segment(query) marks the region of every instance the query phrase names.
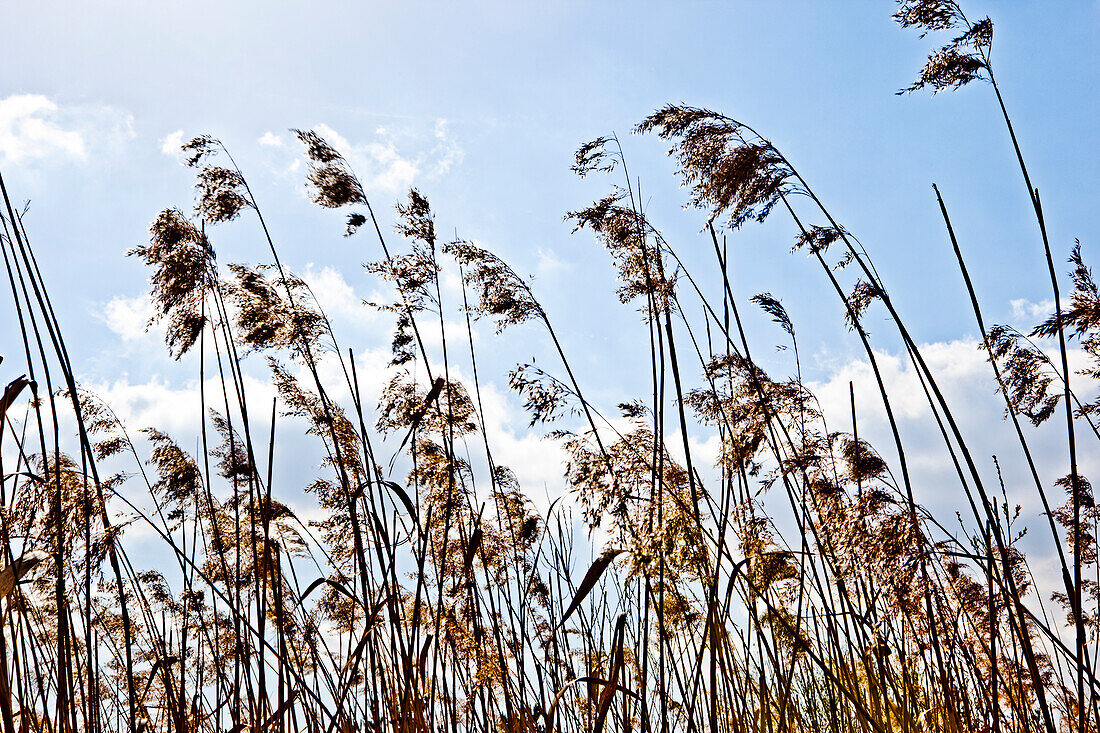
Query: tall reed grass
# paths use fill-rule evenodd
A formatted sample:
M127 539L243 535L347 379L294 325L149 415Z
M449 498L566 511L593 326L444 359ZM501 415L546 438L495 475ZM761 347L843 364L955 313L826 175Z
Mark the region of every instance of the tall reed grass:
M153 302L171 354L198 369L199 448L191 453L160 427L124 425L106 403L81 387L35 249L2 181L4 269L20 329L25 375L9 383L0 400L0 548L0 718L4 731L358 731L657 732L1082 731L1099 729L1097 507L1077 457L1095 439L1098 404L1076 397L1100 372L1100 297L1079 245L1072 250L1069 295L1060 288L1059 258L991 65L992 23L970 21L951 0L902 0L895 16L902 26L952 35L905 92L950 90L978 80L989 85L1020 165L1048 275L1055 311L1029 334L986 322L944 199L934 192L1006 414L1029 471L1061 586L1051 599L1041 596L1019 543L1022 521L1003 485L972 453L956 418L967 406L950 404L864 247L829 213L824 196L764 134L729 116L683 105L663 106L635 128L667 141L714 254L712 270L692 273L644 212L618 138L599 138L579 148L574 171L610 180L611 193L566 217L606 248L619 273L618 296L642 313L650 394L612 408L589 401L569 362L567 343L529 281L475 242L440 239L427 198L414 189L398 207L397 237L386 234L350 162L316 133L300 130L314 202L344 213L347 235L371 240L378 254L367 270L392 286L392 377L378 405L365 402L354 350L342 348L308 284L285 267L248 181L220 140L204 135L183 146L196 178L196 210L164 209L152 223L149 242L131 251L149 267ZM741 300L731 286L739 230L769 216L789 219L794 249L818 265L871 369L892 440L877 449L862 437L853 393L851 412L827 416L802 379L796 325L772 293ZM472 321L543 330L558 362L520 364L508 377L530 416L565 452L568 495L540 512L510 469L496 461L487 423ZM889 314L953 465L962 525L934 516L916 500L932 489L915 485L894 405L864 321L871 307ZM280 437L304 423L325 457L306 489L322 519L306 522L272 495ZM746 307L764 309L792 344L795 375L768 375L755 360L742 322ZM214 231L237 218L270 245L266 263L225 265L215 256ZM1030 448L1036 426L1065 432L1064 470L1043 476ZM156 563L127 551L127 515L162 542L165 560ZM277 397L270 403L245 380L244 364L265 359ZM462 303L443 302L442 267L462 269ZM704 465L692 438L707 430L720 439L717 465ZM1067 366L1071 338L1077 338L1090 366L1078 375ZM1053 360L1032 339L1057 346ZM721 298L704 295L717 277Z

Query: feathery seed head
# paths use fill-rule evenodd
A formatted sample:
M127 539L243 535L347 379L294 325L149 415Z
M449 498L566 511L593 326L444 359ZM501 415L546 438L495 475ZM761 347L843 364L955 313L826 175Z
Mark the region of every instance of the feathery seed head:
M765 140L749 141L746 136L749 132L741 123L713 111L681 105L669 105L651 114L636 127L638 133L656 132L660 138L676 141L668 153L677 157L682 182L692 190L691 204L698 208L709 210L711 221L727 215L729 227L738 228L750 218L762 223L782 196L797 190L792 182L793 172L775 148Z

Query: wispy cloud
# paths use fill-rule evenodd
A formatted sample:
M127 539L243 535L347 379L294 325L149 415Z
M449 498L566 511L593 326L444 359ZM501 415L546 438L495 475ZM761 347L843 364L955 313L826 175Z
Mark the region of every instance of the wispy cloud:
M134 135L132 115L108 105L86 105L62 106L42 94L17 94L0 99L0 161L9 164L23 164L43 160L83 162L100 149L131 139Z
M464 151L449 133L449 124L446 119L440 118L435 122L434 134L437 142L431 153L434 158L432 176L441 176L449 172L452 167L461 163L464 157Z
M536 277L546 277L560 271L570 269L570 264L560 259L553 249L548 249L540 248L537 250Z
M399 146L398 135L383 126L375 129L372 139L354 142L323 122L312 128L348 158L368 190L396 193L402 192L419 180L437 178L446 174L462 161L464 154L461 147L451 134L446 119L437 119L432 130L432 141L429 148L415 133L401 134L403 141Z
M1054 310L1054 300L1045 300L1037 303L1024 299L1015 299L1010 301L1013 322L1018 325L1023 324L1029 328L1038 322L1047 318Z

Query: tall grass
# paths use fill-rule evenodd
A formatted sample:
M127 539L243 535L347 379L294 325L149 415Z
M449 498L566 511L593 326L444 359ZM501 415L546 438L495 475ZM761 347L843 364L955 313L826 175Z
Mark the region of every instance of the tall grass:
M896 16L903 26L953 34L906 92L989 82L1028 189L1055 310L1031 335L986 322L943 196L934 193L1017 444L1041 504L1062 586L1050 599L1041 596L1020 545L1021 521L999 476L979 464L939 383L866 250L831 214L819 192L763 134L730 116L682 105L661 107L635 129L667 140L713 251L713 267L693 273L643 211L618 138L599 138L579 148L574 171L608 178L612 193L566 217L605 247L619 272L618 296L642 313L650 394L612 409L589 401L569 361L568 342L530 284L498 256L467 240L441 241L429 202L415 189L397 209L397 236L388 239L349 160L314 132L300 131L314 201L346 215L346 232L377 248L369 271L392 286L392 375L378 405L366 403L354 350L343 348L307 283L286 268L247 179L220 140L204 135L183 146L198 183L194 216L170 207L155 217L148 243L131 251L150 268L151 296L171 354L197 367L198 445L191 453L162 428L125 426L105 402L80 386L35 249L4 185L3 258L27 370L0 398L0 547L0 716L5 730L346 731L745 731L1082 731L1098 729L1096 508L1077 456L1095 439L1098 404L1079 400L1077 386L1100 376L1100 295L1077 245L1066 299L1043 212L991 65L992 24L970 21L953 1L903 0ZM732 285L740 229L770 216L789 218L794 248L816 263L864 351L888 425L891 442L879 451L861 436L857 407L828 416L803 381L796 325L772 293L739 298ZM565 451L568 494L541 512L493 452L473 324L542 329L558 362L519 364L508 379L531 417ZM890 314L957 479L961 523L933 515L917 501L934 489L916 485L891 394L863 320L871 307ZM303 424L323 457L307 490L321 518L308 523L274 497L276 455ZM743 321L745 307L764 309L793 347L795 375L771 376L755 361ZM271 257L256 265L221 264L212 239L215 228L237 219L256 228ZM1043 476L1029 442L1037 429L1066 431L1065 475ZM159 539L165 555L158 563L127 552L126 531L137 523ZM245 365L264 359L277 397L258 395ZM462 272L461 302L446 302L440 274L448 266ZM720 446L716 465L708 466L692 438L714 433ZM1079 375L1068 367L1071 337L1077 337L1090 366ZM1050 339L1058 353L1053 360L1031 339Z

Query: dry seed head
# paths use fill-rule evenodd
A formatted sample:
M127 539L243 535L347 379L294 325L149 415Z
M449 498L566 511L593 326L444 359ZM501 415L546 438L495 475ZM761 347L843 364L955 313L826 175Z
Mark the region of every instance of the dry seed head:
M802 232L797 238L792 251L796 251L805 247L809 249L811 254L825 253L834 242L847 236L847 232L842 228L838 227L814 225L809 229Z
M445 382L430 404L426 404L428 393L420 388L413 377L406 371L400 371L390 380L379 401L380 416L377 422L377 428L384 433L409 429L415 426L423 434L445 436L453 432L455 436L468 435L477 429L474 405L463 385L457 382Z
M366 202L366 196L359 181L344 167L333 164L312 167L307 175L307 181L313 188L312 198L315 203L327 208L338 208L346 205Z
M741 123L709 110L677 105L669 105L653 113L637 126L636 131L642 133L655 132L663 139L676 141L668 153L677 157L684 184L692 189L691 203L698 208L710 210L710 221L727 215L730 227L737 228L751 218L761 223L783 196L798 189L791 183L794 173L771 144L763 140L749 142L745 136L747 130Z
M781 326L784 331L793 338L794 334L793 325L785 309L779 300L774 297L771 293L766 292L752 296L751 301L757 304L767 313L771 316L774 322Z
M1067 502L1051 511L1051 515L1066 531L1065 540L1069 549L1081 558L1081 562L1087 566L1097 564L1097 544L1095 529L1100 518L1100 509L1096 505L1092 487L1087 478L1078 474L1065 476L1055 481L1055 485L1064 490L1067 496ZM1074 532L1075 516L1075 505L1080 517L1080 524L1076 533ZM1074 547L1075 534L1080 536L1080 547Z
M881 479L887 472L886 464L866 441L845 437L841 444L841 453L848 467L847 476L852 483L866 483Z
M847 299L851 311L846 312L845 317L850 329L854 329L861 319L863 314L874 300L881 297L881 291L877 286L860 279L858 279Z
M210 283L209 268L215 255L205 235L177 209L166 209L159 214L150 227L150 241L149 245L134 247L128 254L140 256L146 264L158 268L152 277L154 304L162 314Z
M733 469L751 467L753 458L766 441L768 419L789 419L793 425L818 416L811 393L795 380L778 382L769 378L765 372L752 362L737 354L715 356L706 364L705 375L713 387L693 389L686 396L686 401L705 425L723 425L726 429L720 456L724 466Z
M92 446L97 458L101 460L132 448L123 426L113 411L94 392L78 387L76 393L84 426L89 436L105 436ZM58 398L72 399L68 387L57 391Z
M434 244L434 229L429 218L414 225L416 230L433 237L429 240L415 242L408 253L392 256L382 261L366 264L365 269L370 273L394 283L400 295L399 301L391 305L382 305L377 307L411 317L411 313L422 310L430 304L439 306L433 286L441 268L436 260ZM397 229L405 231L400 224Z
M923 29L922 38L928 31L938 31L953 28L963 20L962 14L957 4L951 0L898 0L899 9L892 16L902 27L917 27Z
M1068 261L1075 266L1071 274L1074 290L1067 308L1063 309L1060 322L1056 314L1052 314L1049 318L1033 330L1031 335L1046 338L1054 338L1063 329L1083 339L1087 347L1089 341L1100 329L1100 291L1092 277L1091 270L1083 261L1081 241L1077 241Z
M410 188L408 195L408 202L404 204L398 204L396 209L401 219L395 227L402 236L420 241L433 248L436 240L433 215L428 201L416 188Z
M528 427L532 427L537 423L553 422L561 417L564 409L575 394L567 386L531 363L517 365L509 375L509 387L525 398L524 409L532 416Z
M391 366L398 366L406 364L416 359L415 339L411 319L407 313L401 311L396 320L394 334L391 341L391 352L393 356L390 363Z
M366 478L361 455L362 443L359 434L340 406L322 401L316 394L302 387L298 380L281 364L272 357L268 357L268 365L286 415L303 418L309 423L308 433L320 437L330 450L322 464L333 468L337 475L344 474L353 485L357 485ZM320 482L319 487L327 485L326 482Z
M1045 355L1026 341L1021 334L1009 327L995 324L987 334L990 357L1001 365L1001 386L1007 400L1013 409L1029 418L1034 425L1040 425L1052 416L1063 395L1061 391L1051 388L1056 372ZM1006 418L1009 409L1006 405Z
M246 196L244 179L238 171L217 166L200 167L197 175L196 190L199 196L194 209L196 216L212 223L228 222L236 218L242 209L253 205Z
M359 213L353 213L348 215L346 225L345 236L352 236L366 221L366 217Z
M214 253L205 235L178 210L168 209L161 212L150 227L150 241L148 245L133 248L128 254L140 256L145 264L153 267L151 298L155 312L150 325L167 317L168 321L165 338L170 352L177 359L194 345L207 321L203 311L203 300L214 282L213 267Z
M475 287L478 295L478 301L469 309L477 317L489 316L496 320L498 334L507 326L522 323L533 318L544 318L544 312L533 296L526 282L496 255L471 243L463 241L455 241L444 245L443 251L451 255L464 268L463 277L466 284Z
M582 145L575 153L575 163L570 169L582 178L593 172L610 173L615 169L619 161L618 154L606 151L606 146L613 139L601 136Z
M195 137L181 146L181 150L187 155L185 162L190 167L196 167L206 157L216 154L222 147L221 141L207 134Z
M203 490L200 470L193 458L179 447L168 435L154 428L146 428L142 430L153 445L148 462L155 467L159 478L153 485L153 492L171 507L167 517L177 522L183 519L188 508L194 508Z
M326 141L314 132L294 129L294 133L306 148L306 156L310 161L307 182L312 188L312 198L315 203L327 208L336 208L355 203L367 203L365 191L344 157ZM360 214L353 214L348 221L348 232L349 236L365 219ZM356 225L352 226L353 217L358 217Z
M925 18L927 22L906 22L900 19L903 26L918 25L929 30L941 30L965 24L966 30L946 45L931 54L917 82L897 93L909 93L931 86L933 94L949 89L957 89L973 80L983 78L988 68L987 64L988 54L992 41L993 28L990 19L986 18L974 24L969 25L955 3L933 2L911 3L911 13Z
M590 228L612 255L624 284L618 290L620 301L626 303L636 298L652 295L659 313L673 306L675 278L665 274L661 236L649 223L643 214L621 204L627 193L616 190L585 209L569 212L565 217L575 222L574 232L584 228Z
M324 164L344 159L340 153L315 132L293 129L292 131L306 148L306 155L312 162Z
M266 277L265 272L272 269L268 266L249 267L237 264L229 264L235 278L228 284L236 309L236 324L245 343L255 350L290 348L298 356L304 356L304 350L315 345L328 330L326 318L317 310L309 306L315 303L311 292L303 280L292 274L271 278Z
M928 87L932 88L934 94L947 89L953 90L981 77L986 64L979 58L971 54L964 54L953 48L944 48L932 54L917 80L899 93L912 92Z
M218 459L218 474L230 482L246 482L256 475L255 467L248 454L245 443L223 416L211 407L210 412L211 420L217 432L222 438L222 443L211 451L211 455Z

